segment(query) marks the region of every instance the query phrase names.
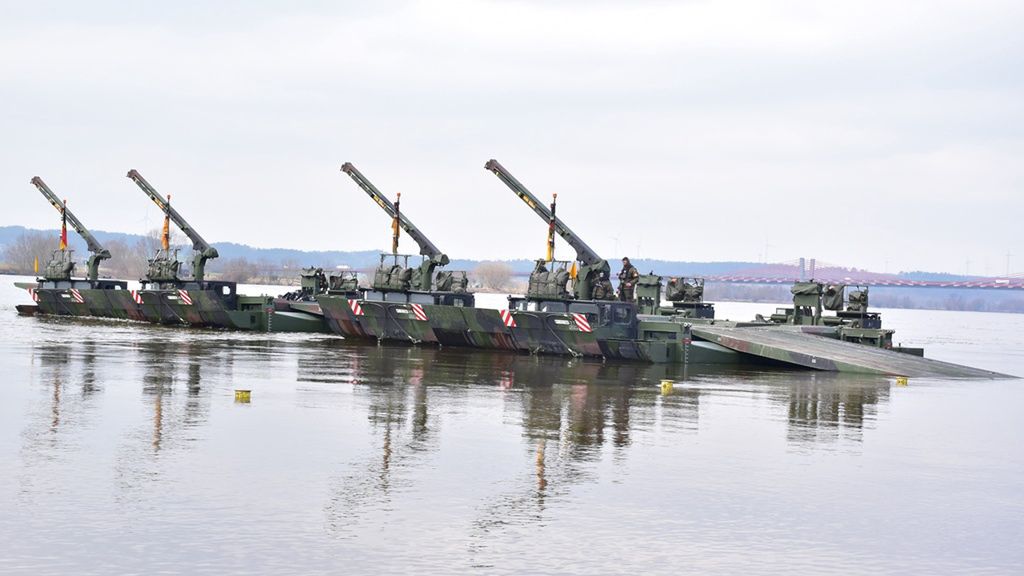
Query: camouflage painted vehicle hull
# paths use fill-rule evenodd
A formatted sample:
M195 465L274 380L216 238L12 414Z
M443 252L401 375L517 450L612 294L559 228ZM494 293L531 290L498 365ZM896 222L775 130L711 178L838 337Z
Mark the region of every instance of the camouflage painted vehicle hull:
M583 330L568 314L511 311L507 313L512 325L509 329L518 350L539 354L548 354L578 356L604 356L598 334L590 330ZM489 312L480 309L477 314ZM500 311L490 311L500 316Z
M90 316L96 317L124 319L144 321L144 316L140 306L133 301L132 291L124 289L90 289L80 291L88 306Z
M328 326L334 332L351 339L438 344L444 346L468 347L492 349L515 349L511 334L505 329L496 310L491 317L474 315L474 308L361 300L337 296L320 296L318 300Z
M265 332L329 332L319 305L315 302L293 301L265 296L238 296L237 309L225 311L231 324L228 328L241 330Z
M17 287L26 289L31 297L38 307L38 313L57 316L94 317L119 317L115 294L129 296L129 291L120 287L114 288L89 288L87 282L72 282L72 287L60 288L39 287L38 283L14 283ZM75 283L83 287L74 287Z
M37 302L41 310L49 314L64 316L91 316L91 310L85 300L91 290L77 290L45 289L39 289L34 292L38 298Z
M118 289L96 289L92 288L70 289L30 288L30 292L39 307L39 313L48 315L86 317L115 318L163 324L175 324L190 323L186 318L191 318L201 325L208 325L198 311L189 310L177 302L178 296L170 291L158 290L146 290L134 291ZM25 287L23 282L19 287Z
M220 293L212 290L194 290L178 289L168 290L141 291L144 301L147 295L156 296L162 315L166 309L180 323L198 327L234 327L227 312L227 305Z
M135 291L116 290L118 291L107 291L103 296L107 300L109 307L108 317L144 322L149 321L143 304L136 302L137 298L141 299L141 295Z
M216 290L159 289L130 290L118 288L40 288L34 283L15 283L18 287L26 289L36 305L38 314L61 316L111 318L169 325L179 325L273 332L324 332L328 330L316 303L296 303L277 300L271 297L233 297L229 302Z
M623 338L617 333L599 326L592 327L574 314L499 310L438 305L421 305L363 300L327 295L318 299L328 325L332 331L347 338L514 351L526 353L652 362L678 362L686 359L684 326L662 320L664 337L651 341ZM736 354L717 347L693 350L691 361L705 363L736 362Z
M118 311L128 315L134 314L141 316L141 320L146 322L170 325L182 323L179 317L161 296L160 291L146 290L139 290L129 297L134 299L130 302L119 297L118 301L126 307Z

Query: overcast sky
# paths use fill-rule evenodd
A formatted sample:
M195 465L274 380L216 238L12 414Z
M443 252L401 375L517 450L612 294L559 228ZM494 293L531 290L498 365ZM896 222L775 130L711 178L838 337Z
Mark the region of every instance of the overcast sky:
M402 192L403 211L450 256L470 259L543 257L545 225L482 165L495 157L545 202L557 191L560 216L606 259L625 255L680 260L791 260L801 256L880 271L924 270L1003 274L1009 252L1012 270L1024 271L1024 2L975 0L959 2L336 2L6 2L0 22L1 223L54 228L57 215L28 182L38 174L94 229L142 233L159 225L160 214L124 174L135 167L209 240L305 249L369 249L390 246L389 221L338 167L350 160L387 195Z

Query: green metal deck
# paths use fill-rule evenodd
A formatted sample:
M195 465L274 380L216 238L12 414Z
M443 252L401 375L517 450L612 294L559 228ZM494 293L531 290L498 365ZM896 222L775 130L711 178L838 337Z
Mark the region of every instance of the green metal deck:
M1004 374L940 361L806 333L799 326L733 327L710 325L692 327L692 335L739 352L807 368L826 371L849 372L911 377L993 378L1012 377Z

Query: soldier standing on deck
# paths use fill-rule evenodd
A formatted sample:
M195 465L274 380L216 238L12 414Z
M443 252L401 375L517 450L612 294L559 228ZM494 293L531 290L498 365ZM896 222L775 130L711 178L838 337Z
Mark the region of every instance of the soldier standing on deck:
M633 301L634 291L636 283L639 278L639 274L636 268L632 266L628 257L622 257L623 269L617 274L620 281L619 288L619 300L624 301Z
M608 272L601 270L598 280L593 289L592 296L593 300L615 300L616 297L614 288L608 277Z

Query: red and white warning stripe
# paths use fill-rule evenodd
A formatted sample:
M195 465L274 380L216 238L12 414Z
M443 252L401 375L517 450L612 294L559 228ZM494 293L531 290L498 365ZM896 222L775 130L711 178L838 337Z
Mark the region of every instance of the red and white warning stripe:
M77 289L73 288L69 290L72 296L76 302L80 303L84 303L84 299L80 293Z
M143 300L141 292L135 290L131 290L130 293L132 298L135 303L139 304L143 304Z
M512 315L511 311L507 310L500 310L499 312L503 323L506 327L515 328L516 324L514 317Z
M422 305L413 303L409 305L418 321L427 321L427 317L423 309Z
M572 317L580 331L589 333L593 331L592 330L588 320L587 319L585 314L581 313L571 313Z
M360 304L358 300L354 299L349 299L348 302L351 310L354 315L359 316L363 315L363 311Z
M28 288L27 290L30 296L34 302L39 302L39 297L35 289L31 288Z
M187 291L188 290L180 289L178 291L178 295L180 299L184 304L188 305L192 305L193 303Z

